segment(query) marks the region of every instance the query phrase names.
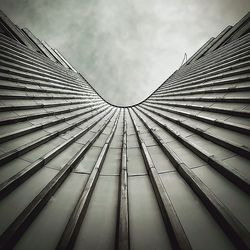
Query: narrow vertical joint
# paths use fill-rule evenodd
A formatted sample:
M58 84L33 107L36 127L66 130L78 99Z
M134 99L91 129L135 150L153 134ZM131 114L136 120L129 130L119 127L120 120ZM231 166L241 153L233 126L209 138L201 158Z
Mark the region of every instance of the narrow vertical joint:
M137 115L143 123L148 129L154 138L158 143L175 168L187 183L191 187L208 209L212 215L220 225L235 246L240 249L249 249L250 243L250 235L246 228L241 223L221 202L217 197L194 173L175 153L172 149L168 147L164 141L158 137L152 128L150 128L143 118L139 116L137 112L136 113Z
M130 112L136 133L138 136L138 140L141 150L146 167L149 174L150 180L162 215L170 240L173 249L178 250L187 250L192 248L188 239L181 224L174 208L167 192L163 184L159 174L156 168L147 148L145 144L140 136L139 130ZM135 114L139 117L137 113L132 109Z
M57 245L56 249L60 250L65 249L71 249L73 248L83 221L91 198L97 182L108 150L117 126L118 121L120 112L117 116L112 129L110 135L105 142L91 173L85 186L72 213L67 224L63 233ZM96 137L98 137L102 132L110 121L112 117L107 120L107 121L100 129L97 133Z
M96 140L112 118L115 113L114 111L108 120L102 125L100 131L96 132L92 139L91 139L67 162L56 175L43 189L29 204L17 217L3 233L0 237L0 249L12 249L15 245L19 239L43 208L47 203L51 197L66 179L72 170L79 162ZM87 130L90 128L88 127L85 129Z
M121 160L120 180L119 197L119 203L118 220L117 227L116 248L119 250L129 250L130 248L129 235L129 222L128 201L128 186L127 165L127 126L125 116L125 108L123 111L123 137L122 141Z

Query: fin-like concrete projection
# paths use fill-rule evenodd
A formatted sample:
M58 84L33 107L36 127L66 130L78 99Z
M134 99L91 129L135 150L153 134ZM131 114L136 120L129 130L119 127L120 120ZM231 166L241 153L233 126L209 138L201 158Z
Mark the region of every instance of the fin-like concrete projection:
M0 202L0 249L108 249L126 250L131 249L200 249L204 250L239 249L250 249L250 203L249 199L250 167L250 20L249 14L233 26L228 26L215 38L211 39L154 92L145 101L130 107L118 107L106 102L59 52L37 38L27 29L19 29L1 12L0 19Z

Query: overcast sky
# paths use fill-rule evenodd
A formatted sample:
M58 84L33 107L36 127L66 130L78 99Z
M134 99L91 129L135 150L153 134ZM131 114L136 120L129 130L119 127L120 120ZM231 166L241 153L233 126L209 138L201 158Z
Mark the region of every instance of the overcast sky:
M143 100L179 67L186 51L188 58L211 37L216 35L228 25L237 22L250 8L250 0L89 0L50 0L0 0L0 8L17 24L21 27L27 27L39 38L48 42L53 48L57 48L74 67L88 79L92 86L107 100L114 104L123 105L133 104Z

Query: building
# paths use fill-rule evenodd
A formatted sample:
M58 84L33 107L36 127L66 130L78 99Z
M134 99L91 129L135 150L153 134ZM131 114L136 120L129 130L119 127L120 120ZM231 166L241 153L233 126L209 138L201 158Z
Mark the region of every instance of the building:
M211 39L177 70L153 93L145 100L137 105L129 107L117 107L105 101L59 52L37 38L27 29L20 29L1 12L0 19L0 153L0 249L7 249L115 249L196 249L209 250L250 249L249 183L250 179L250 110L250 13L233 26L229 26L216 37Z

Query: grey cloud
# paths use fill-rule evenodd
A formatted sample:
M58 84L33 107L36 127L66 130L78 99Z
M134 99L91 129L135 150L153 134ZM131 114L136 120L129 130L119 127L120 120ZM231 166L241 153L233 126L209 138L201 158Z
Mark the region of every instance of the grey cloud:
M169 0L102 0L84 1L78 0L74 1L60 0L49 1L43 0L28 0L24 1L6 0L0 0L0 6L18 25L28 27L41 39L45 40L53 47L57 48L90 82L97 91L107 100L116 104L134 104L145 98L163 82L173 71L179 67L185 52L190 56L212 36L216 36L219 32L229 24L233 24L249 10L250 4L249 0L223 0L219 1L215 0L206 1L202 0L181 0L177 1Z

